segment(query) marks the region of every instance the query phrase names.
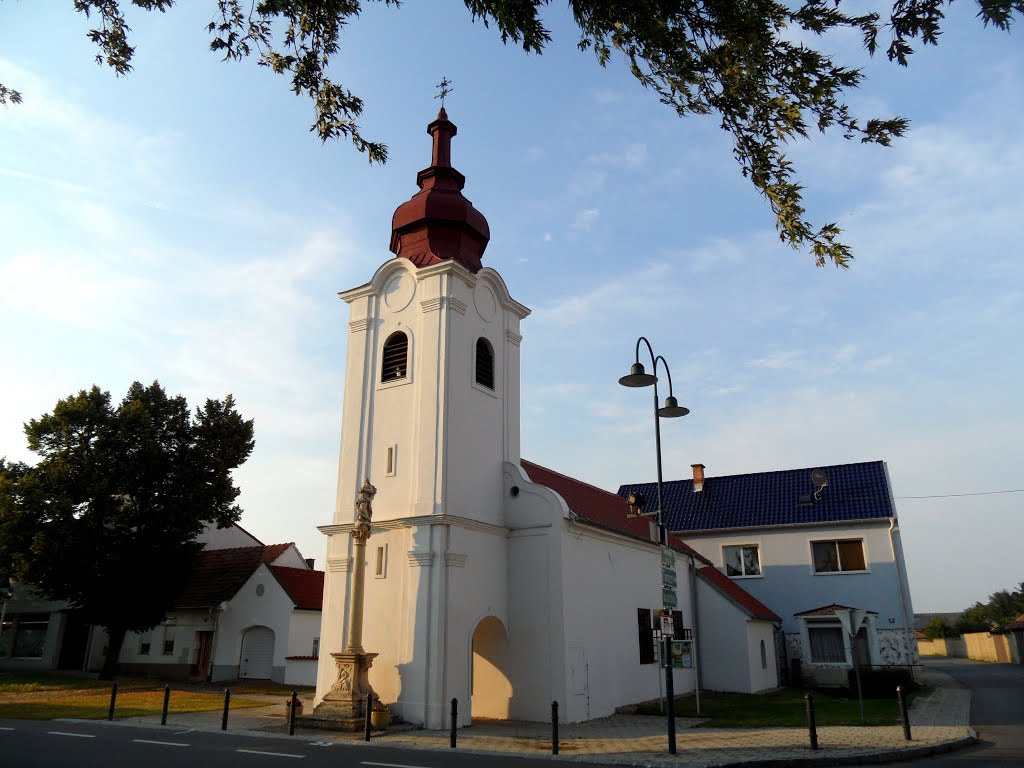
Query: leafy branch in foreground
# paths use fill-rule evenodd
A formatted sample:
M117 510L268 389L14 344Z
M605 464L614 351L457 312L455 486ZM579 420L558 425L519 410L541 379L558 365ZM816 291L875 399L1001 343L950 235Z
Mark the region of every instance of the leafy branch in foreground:
M579 48L593 51L604 67L616 52L623 54L634 76L680 116L718 114L722 128L732 136L733 153L743 173L768 202L781 240L796 249L808 249L818 265L848 266L853 254L839 239L841 231L833 222L816 228L807 220L802 189L783 150L791 140L808 137L812 126L821 132L836 128L847 139L884 146L905 133L909 122L901 117L857 119L842 98L847 90L862 85L862 71L843 66L806 42L843 28L859 32L870 55L878 51L880 34L888 30L887 59L906 67L915 43L937 45L948 0L894 0L886 20L878 13L849 14L842 9L853 0L807 0L788 4L775 0L568 0L580 33ZM346 138L373 163L387 162L387 146L363 137L358 122L364 107L363 100L328 76L329 65L339 49L342 30L363 8L360 0L215 0L216 11L208 27L211 49L236 62L255 55L259 64L291 79L292 91L313 101L315 117L311 129L323 140ZM75 11L99 18L99 25L87 34L99 49L96 59L123 75L129 73L134 52L120 4L127 2L146 11L166 11L174 0L74 0ZM498 29L502 42L520 44L527 53L541 53L552 37L540 19L540 10L551 0L463 0L473 19ZM977 0L982 22L1008 32L1016 15L1024 14L1024 0ZM0 84L0 105L21 102L21 94ZM399 7L401 0L369 0Z

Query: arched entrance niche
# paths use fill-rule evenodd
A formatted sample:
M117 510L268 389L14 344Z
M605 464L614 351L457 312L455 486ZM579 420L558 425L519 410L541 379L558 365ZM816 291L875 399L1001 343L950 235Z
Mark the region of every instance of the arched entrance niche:
M488 616L481 620L474 631L472 641L471 717L476 718L508 719L512 687L506 673L509 667L509 646L507 632L502 622L494 616Z

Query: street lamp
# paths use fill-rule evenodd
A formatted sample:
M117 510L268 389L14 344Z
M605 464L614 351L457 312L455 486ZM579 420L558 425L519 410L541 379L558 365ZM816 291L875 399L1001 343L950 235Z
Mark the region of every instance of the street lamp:
M636 342L635 362L631 367L629 374L620 378L619 383L624 386L634 388L654 386L654 413L656 448L657 480L657 507L656 511L660 545L667 547L667 532L664 519L662 486L663 482L660 425L661 418L672 418L684 416L689 413L689 409L679 405L672 392L671 374L666 360L661 355L655 356L650 342L642 335ZM672 636L665 636L663 642L662 658L665 666L666 707L667 715L668 749L670 754L676 754L676 741L674 703L674 685L672 661ZM657 370L659 361L663 367L669 383L669 394L662 406L659 399ZM650 354L652 367L651 373L647 373L639 358L641 341L645 344ZM671 606L665 606L663 596L663 613L667 616Z

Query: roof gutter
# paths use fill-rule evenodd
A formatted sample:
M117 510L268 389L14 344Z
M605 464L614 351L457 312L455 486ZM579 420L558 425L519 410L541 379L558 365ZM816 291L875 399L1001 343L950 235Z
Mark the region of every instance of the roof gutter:
M718 528L677 530L672 530L671 534L678 535L697 536L709 534L720 534L771 529L784 529L813 528L825 526L838 527L850 525L873 524L887 521L889 517L861 518L839 521L828 521L793 523L772 525L754 525Z

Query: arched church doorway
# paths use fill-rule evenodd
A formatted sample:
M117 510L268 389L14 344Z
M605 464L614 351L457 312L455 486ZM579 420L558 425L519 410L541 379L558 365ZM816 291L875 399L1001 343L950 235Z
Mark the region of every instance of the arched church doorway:
M494 616L488 616L481 620L474 631L472 641L471 717L476 718L508 719L512 692L512 686L507 676L509 664L509 646L507 632L502 622Z
M255 626L246 630L242 637L239 673L239 678L271 679L272 675L275 639L273 630L264 626Z

